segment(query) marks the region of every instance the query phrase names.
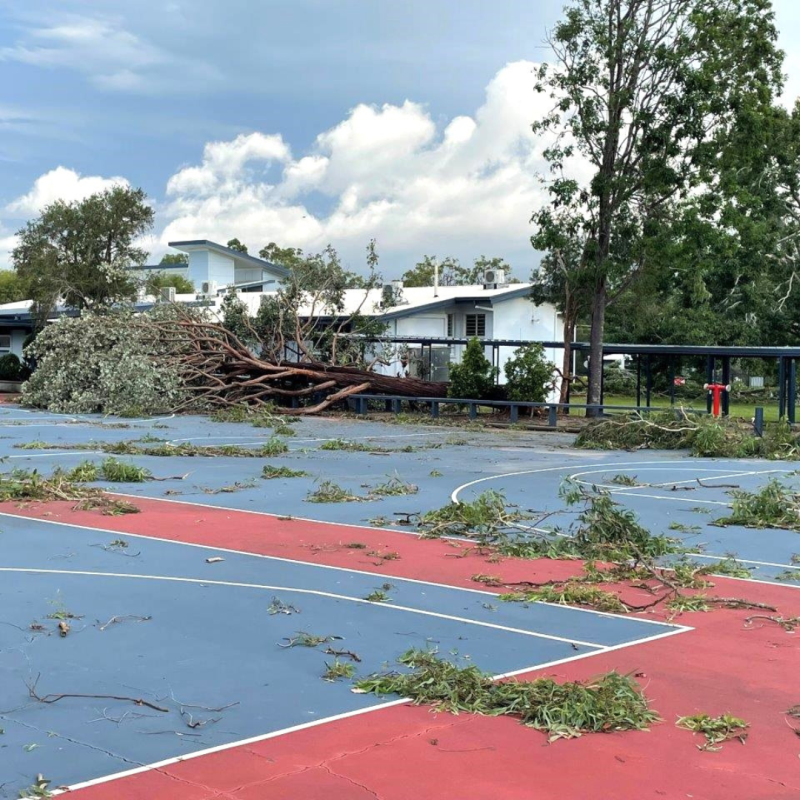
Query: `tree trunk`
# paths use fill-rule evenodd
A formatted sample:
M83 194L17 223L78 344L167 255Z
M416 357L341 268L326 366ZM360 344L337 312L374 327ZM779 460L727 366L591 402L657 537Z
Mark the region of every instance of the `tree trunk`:
M574 340L575 326L576 322L572 312L567 312L564 317L563 336L564 343L562 365L562 376L559 402L563 404L567 403L569 398L570 386L572 379L572 350L571 345Z
M593 299L592 306L589 363L589 382L587 394L587 404L599 404L602 400L603 350L605 312L607 298L605 277L599 280ZM597 417L601 415L601 409L587 409L586 417Z

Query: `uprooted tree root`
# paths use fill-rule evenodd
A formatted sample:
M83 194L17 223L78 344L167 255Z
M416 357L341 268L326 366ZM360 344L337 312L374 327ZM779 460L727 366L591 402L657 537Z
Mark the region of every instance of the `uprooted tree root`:
M728 418L715 418L677 409L673 411L610 417L586 426L576 439L576 446L585 448L611 450L619 449L633 451L641 449L690 450L695 456L800 460L800 436L787 423L779 422L766 425L763 437L755 436L749 424Z
M531 681L497 681L474 665L459 667L438 657L436 652L411 649L397 660L410 672L386 672L371 675L356 682L357 691L381 695L396 694L410 699L416 704L432 705L434 709L453 713L466 712L492 716L504 715L517 717L525 725L546 732L550 739L573 738L586 733L647 729L649 725L659 720L658 714L649 708L648 702L637 683L628 676L613 671L586 682L558 683L550 678L541 678Z

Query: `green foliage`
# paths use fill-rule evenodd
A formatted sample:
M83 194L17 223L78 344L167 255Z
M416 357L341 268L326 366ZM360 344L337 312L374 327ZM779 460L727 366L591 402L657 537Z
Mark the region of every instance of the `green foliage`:
M443 286L466 285L477 285L482 283L485 270L489 268L504 270L507 277L511 275L511 266L500 257L488 258L484 255L475 259L471 267L462 266L457 258L448 257L440 259L435 256L426 255L414 267L403 274L402 281L407 288L434 286L435 268L438 261L439 268L439 284Z
M742 719L726 714L715 717L703 713L679 718L676 724L677 726L691 731L695 734L699 733L703 734L706 740L705 744L696 746L702 751L719 751L725 742L736 739L744 744L747 738L747 730L750 724Z
M123 462L112 457L104 460L100 466L99 475L101 479L113 482L143 482L152 478L152 473L146 468Z
M475 666L460 667L441 659L432 651L409 650L397 660L411 672L390 672L371 675L356 682L357 689L381 695L394 694L410 698L416 704L430 704L435 710L454 713L465 712L493 716L507 715L517 717L525 725L546 732L551 740L577 737L583 734L628 730L645 730L660 718L649 707L646 699L637 684L630 677L611 672L586 682L559 683L549 678L541 678L531 681L514 680L498 682Z
M262 470L262 477L266 479L289 478L308 477L310 474L302 470L294 470L284 466L276 467L272 465L265 465Z
M135 299L136 281L126 267L144 264L147 254L135 244L152 226L154 213L142 190L116 186L85 199L69 203L57 201L46 207L38 218L29 222L18 233L18 244L13 251L12 259L20 279L26 283L37 314L43 320L55 307L61 297L70 308L103 310L118 302Z
M778 460L800 460L800 436L784 422L766 424L763 437L755 437L750 426L729 418L715 418L705 415L681 412L656 412L646 415L616 416L587 425L576 438L575 446L593 449L614 449L637 450L645 448L656 449L688 449L696 456L738 458L764 458Z
M11 501L25 502L30 501L77 501L76 509L100 509L104 515L117 515L138 512L138 508L124 501L111 499L98 489L83 486L70 479L69 474L59 469L55 470L50 477L46 477L34 470L14 469L9 472L0 473L0 502Z
M508 399L514 401L544 402L553 384L554 365L545 358L543 346L539 343L533 343L515 350L513 356L506 363L504 367Z
M636 392L636 375L624 368L617 362L604 365L604 392L608 395L630 395Z
M389 592L394 587L388 583L384 583L380 587L375 589L367 595L366 595L364 599L370 602L383 603L391 602L391 597L389 596Z
M13 270L0 270L0 304L4 304L18 302L30 299L27 281L23 279Z
M248 249L246 245L241 242L238 238L233 238L228 241L226 246L230 249L246 254L248 253Z
M347 662L341 662L337 656L332 663L326 663L326 668L323 674L323 679L330 682L334 682L342 678L347 679L354 677L356 669L354 664Z
M563 584L544 586L528 591L500 595L500 599L506 602L546 602L563 605L572 605L583 606L610 613L627 613L629 609L616 594L581 583L568 581Z
M47 787L51 784L51 780L45 778L42 774L38 774L34 783L27 788L20 790L19 797L24 799L35 798L51 798L54 796L51 790Z
M158 264L165 266L174 265L188 265L189 261L189 257L187 253L166 253Z
M732 490L733 501L731 513L726 517L715 520L714 525L740 525L753 528L765 528L769 527L800 531L800 494L776 479L772 479L758 491Z
M451 365L450 370L450 383L448 390L448 397L468 399L483 399L487 397L493 388L497 370L484 355L483 346L478 338L472 338L467 345L460 363Z
M317 488L309 492L305 499L307 502L322 503L361 502L367 499L367 498L352 494L334 482L329 480L324 480L319 484Z
M36 359L37 369L23 387L23 404L61 413L101 413L125 415L133 409L145 415L169 410L185 398L179 372L155 357L159 345L148 334L144 326L126 313L112 313L101 316L86 313L78 318L63 318L43 330L25 352L26 356Z
M533 215L537 233L556 229L559 215L573 221L577 267L569 270L567 289L591 296L591 342L589 402L599 402L606 307L609 298L645 277L653 261L661 259L672 218L680 214L680 204L694 202L696 187L709 187L709 199L726 187L719 175L732 140L740 140L739 152L751 151L751 162L764 156L757 133L761 114L768 113L782 83L782 53L776 47L777 35L770 0L679 0L655 12L652 3L630 3L625 0L572 0L549 38L556 62L539 67L536 89L549 97L548 110L533 126L535 134L550 132L555 143L544 152L551 169L550 204ZM576 155L590 164L591 178L585 182L571 169ZM555 265L563 261L556 246L549 252ZM725 265L731 280L738 283L741 274ZM687 260L688 273L695 271L696 258ZM717 226L726 228L724 216Z
M27 373L20 360L14 353L8 353L0 356L0 380L5 381L18 381L23 380Z
M166 288L171 287L175 288L177 294L191 294L195 292L194 284L187 278L179 274L164 272L154 272L149 274L145 282L145 293L152 296L158 297L162 288Z
M377 497L390 496L403 496L417 494L419 490L418 486L404 481L396 474L389 477L387 481L374 487L365 487L370 489L370 494Z

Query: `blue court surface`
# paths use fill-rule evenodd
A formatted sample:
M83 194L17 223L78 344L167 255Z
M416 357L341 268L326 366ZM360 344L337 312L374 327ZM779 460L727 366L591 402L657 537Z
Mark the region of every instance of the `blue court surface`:
M0 797L14 797L39 772L58 785L73 784L189 753L384 705L385 699L351 692L351 681L329 682L321 677L334 656L324 652L327 647L356 654L357 676L390 666L407 648L434 648L443 656L504 675L686 631L681 627L544 604L504 604L488 593L225 551L223 561L207 563L219 553L207 548L126 535L127 548L113 545L119 534L3 515L0 524L2 608L0 615L0 761ZM299 631L334 639L315 648L283 646ZM390 603L369 602L363 598L386 582ZM40 699L52 695L104 695L108 697L65 697L49 704L31 697L31 686ZM71 631L59 636L58 622L65 617ZM139 698L159 708L136 704Z
M800 550L798 534L793 531L714 526L713 521L728 512L732 487L754 491L774 477L797 489L800 485L795 465L790 462L702 459L665 451L613 452L577 450L568 446L572 438L561 434L514 431L467 431L428 425L398 425L360 420L309 418L294 425L296 436L284 438L291 452L274 458L122 457L151 470L161 480L142 483L109 485L114 491L183 502L358 525L397 525L397 515L439 508L452 498L466 500L487 489L501 490L509 501L535 513L560 512L547 521L566 528L572 516L558 498L558 488L565 478L603 487L619 502L634 510L649 530L683 539L698 558L713 561L733 554L745 562L755 579L771 581L778 575L789 585L800 584L800 568L793 558ZM254 449L272 437L272 430L187 416L142 420L110 420L97 417L70 417L12 408L0 409L0 452L9 465L48 472L57 466L70 468L85 460L101 461L103 454L69 449L69 444L154 438L175 444L187 442L203 447L230 444ZM309 503L306 498L324 480L331 480L352 493L366 498L372 488L394 476L419 488L418 494L344 503ZM307 471L308 477L264 481L260 476L264 463ZM320 449L325 443L338 438L383 449L373 453ZM68 449L25 450L17 445L36 440ZM621 474L635 479L639 485L628 488L612 481Z

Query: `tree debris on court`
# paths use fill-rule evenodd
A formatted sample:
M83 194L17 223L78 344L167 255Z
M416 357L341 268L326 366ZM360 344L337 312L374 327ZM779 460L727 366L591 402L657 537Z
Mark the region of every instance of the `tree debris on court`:
M637 451L641 449L690 450L694 456L740 458L761 458L787 460L800 460L800 436L785 422L768 423L765 427L763 437L755 436L752 426L743 421L726 418L719 418L688 412L683 409L644 414L616 415L588 425L581 431L575 442L575 446L592 449Z
M744 745L748 735L749 722L726 713L716 717L704 713L690 716L680 717L677 722L677 726L691 731L695 734L699 733L704 735L706 742L696 747L700 750L713 752L721 750L724 743L733 740L737 740Z
M409 671L399 672L395 671L373 674L356 682L356 690L381 695L394 694L411 699L413 703L430 705L436 710L454 713L467 712L491 716L507 715L517 717L523 724L548 733L550 741L561 738L574 738L586 733L632 730L645 730L660 717L650 706L640 687L631 677L613 671L588 681L559 683L549 678L541 678L531 681L497 681L474 665L460 667L438 657L437 652L411 649L399 658L398 662Z
M768 527L800 531L800 493L787 486L776 479L771 479L765 486L754 492L743 490L732 491L733 502L730 514L725 517L714 520L714 525L739 525L752 528L764 528Z
M35 470L31 471L17 468L5 473L0 473L0 502L8 501L25 502L37 501L44 502L59 500L75 502L74 510L100 510L103 515L117 516L123 514L138 513L139 509L135 505L123 500L112 498L99 489L83 485L70 479L69 474L57 468L50 477L45 477Z

